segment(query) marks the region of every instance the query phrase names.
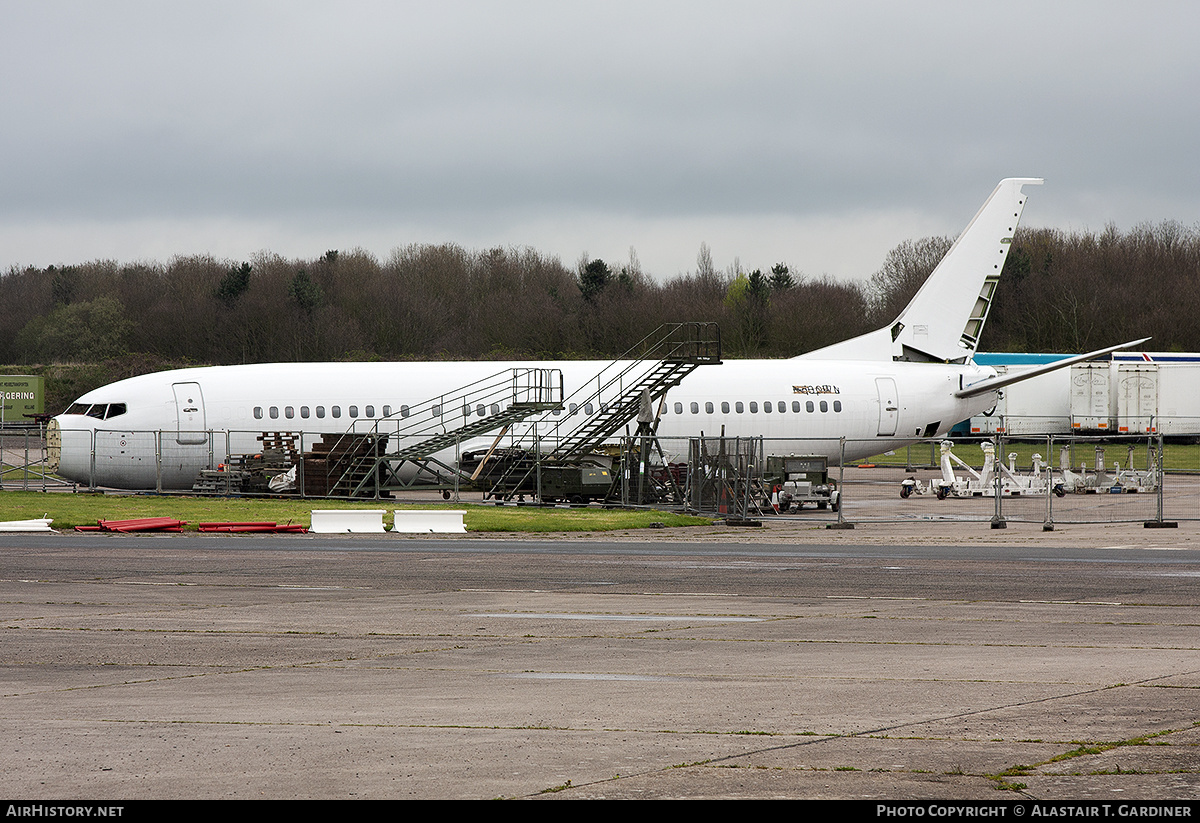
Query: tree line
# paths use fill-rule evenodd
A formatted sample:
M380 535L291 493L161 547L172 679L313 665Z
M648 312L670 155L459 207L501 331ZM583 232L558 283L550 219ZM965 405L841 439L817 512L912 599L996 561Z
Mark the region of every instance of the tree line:
M583 255L573 267L531 249L468 250L455 245L412 245L397 249L383 262L364 250L330 251L315 259L286 259L266 252L244 262L205 256L176 257L166 263L100 261L64 266L12 268L0 276L0 362L33 371L57 364L93 364L84 376L65 381L63 403L95 384L169 366L303 360L502 359L614 358L663 322L714 321L720 324L726 357L790 357L890 323L949 248L950 238L926 238L897 245L869 280L844 282L808 276L782 262L746 271L738 261L718 271L706 246L701 246L694 270L661 280L645 275L633 250L626 261L606 261ZM1172 222L1121 231L1112 226L1099 233L1022 228L1015 237L980 344L980 350L1078 352L1152 334L1154 350L1200 350L1200 231Z

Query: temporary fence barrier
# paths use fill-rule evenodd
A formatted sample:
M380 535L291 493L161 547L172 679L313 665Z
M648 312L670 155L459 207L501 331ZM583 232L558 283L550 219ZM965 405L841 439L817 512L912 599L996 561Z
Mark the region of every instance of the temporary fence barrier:
M949 520L988 523L998 528L1009 523L1161 522L1200 519L1200 445L1143 433L1135 435L1092 437L1064 434L1025 438L996 434L986 437L926 440L857 460L842 460L842 455L871 454L877 442L836 439L623 437L600 461L613 469L611 488L582 497L610 504L668 506L724 517L791 517L823 524ZM282 454L277 470L297 467L296 494L305 498L302 456L321 435L296 432L61 431L58 448L83 456L86 479L74 474L81 485L94 487L120 463L141 480L121 486L160 491L191 486L200 472L228 472L240 455ZM49 472L54 452L37 430L3 433L4 489L42 490L64 482ZM779 458L824 457L827 483L836 489L829 506L778 506L777 494L788 478L779 474ZM458 500L473 475L458 467L475 461L475 476L490 457L472 443L455 442L439 464L408 470L440 481L444 496ZM560 486L550 494L541 462L557 442L536 432L520 446L533 462L521 498L573 500ZM386 494L382 473L365 489L369 498Z

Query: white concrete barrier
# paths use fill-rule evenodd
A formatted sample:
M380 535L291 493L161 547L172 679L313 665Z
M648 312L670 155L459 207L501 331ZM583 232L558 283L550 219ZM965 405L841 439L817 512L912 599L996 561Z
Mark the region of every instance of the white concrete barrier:
M337 533L384 533L383 517L386 510L375 510L358 509L354 510L311 510L311 532L328 534Z
M394 515L394 533L466 533L463 521L464 510L395 510Z

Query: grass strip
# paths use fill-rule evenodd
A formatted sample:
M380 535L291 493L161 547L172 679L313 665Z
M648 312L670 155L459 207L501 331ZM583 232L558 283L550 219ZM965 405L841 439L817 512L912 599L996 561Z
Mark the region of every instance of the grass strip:
M711 525L712 519L655 510L611 510L594 507L569 509L466 503L395 503L391 501L348 501L313 499L224 498L163 495L106 495L0 491L0 521L53 517L53 528L63 530L82 525L95 525L98 520L126 520L151 517L170 517L188 522L185 531L196 531L200 522L218 521L296 523L309 526L311 509L383 509L385 525L392 526L394 509L463 509L467 532L528 532L532 533L608 531L645 528Z

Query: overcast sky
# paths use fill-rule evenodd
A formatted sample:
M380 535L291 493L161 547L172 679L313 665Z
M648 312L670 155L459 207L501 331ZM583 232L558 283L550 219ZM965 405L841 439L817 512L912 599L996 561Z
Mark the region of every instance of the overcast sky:
M868 278L895 244L927 235L957 235L1003 176L1045 177L1046 186L1031 190L1024 225L1097 230L1172 219L1193 227L1200 219L1200 2L717 2L297 2L0 1L0 269L112 259L128 262L202 253L239 262L264 249L291 258L362 247L385 261L392 248L414 243L531 247L573 264L583 253L621 264L634 248L645 272L662 280L695 269L699 244L707 242L717 267L767 268L780 260L809 276Z

